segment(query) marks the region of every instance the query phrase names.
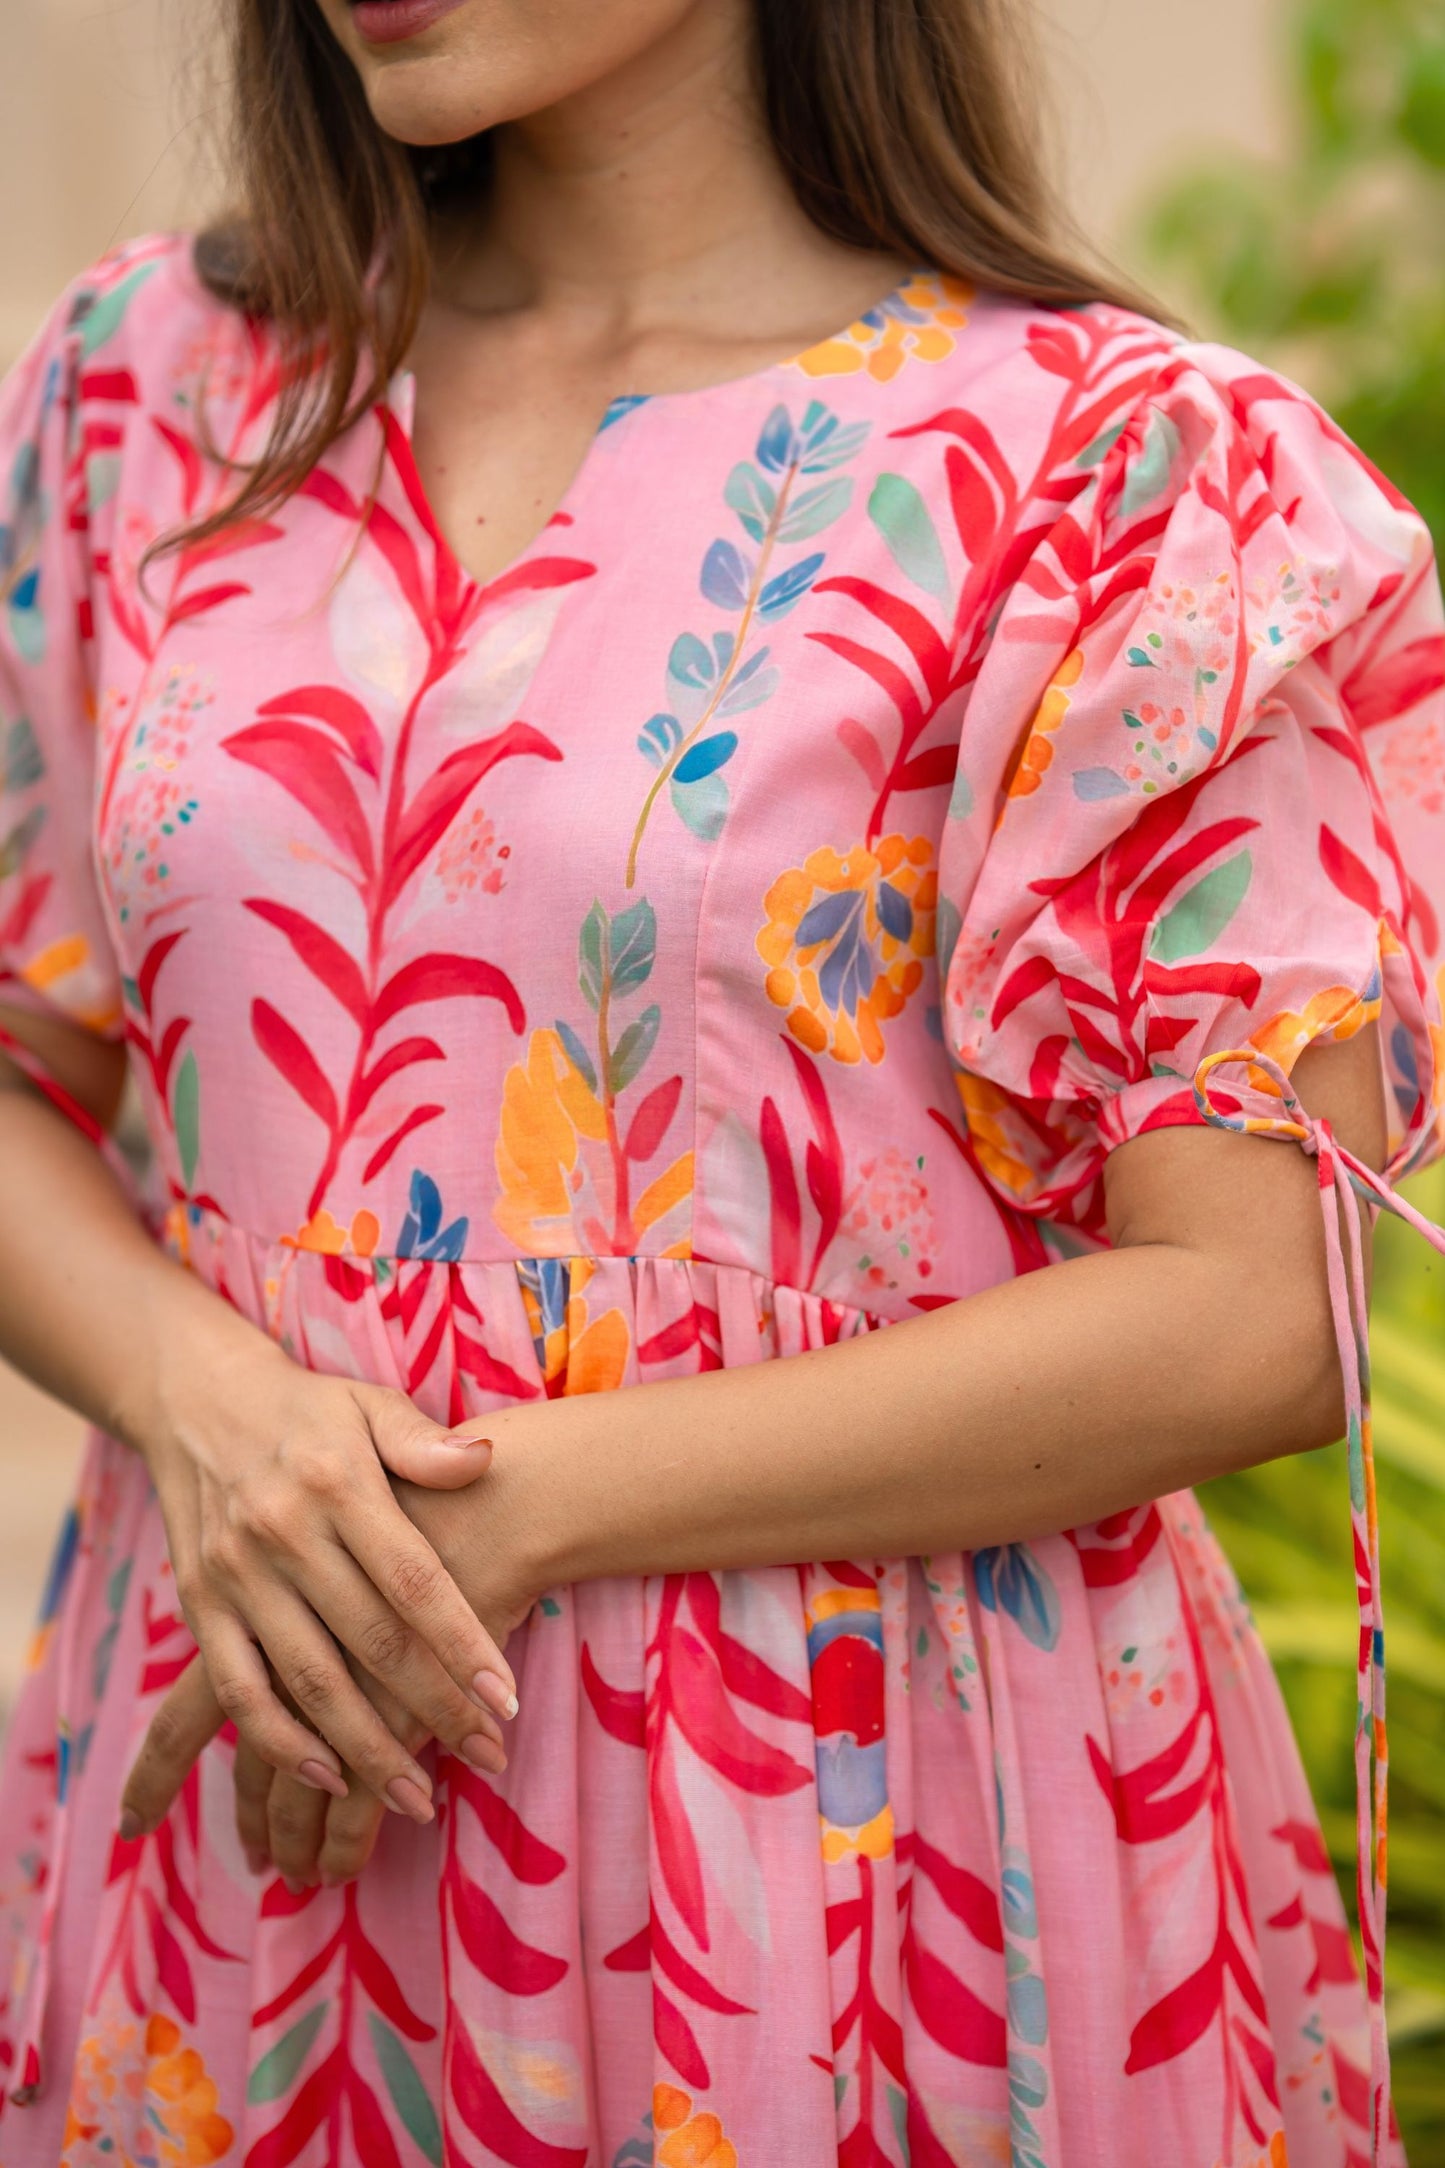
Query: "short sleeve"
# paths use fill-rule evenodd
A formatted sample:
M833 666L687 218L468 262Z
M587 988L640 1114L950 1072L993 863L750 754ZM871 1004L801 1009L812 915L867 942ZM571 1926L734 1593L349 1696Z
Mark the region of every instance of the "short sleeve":
M92 294L84 284L70 288L0 388L0 819L0 1003L50 1012L112 1038L121 1034L120 982L99 891L91 843L96 738L94 690L89 675L90 576L85 483L86 442L79 397L84 325Z
M1111 433L1092 472L1064 483L997 615L966 703L957 786L940 856L942 1020L978 1162L1001 1193L1023 1210L1099 1229L1106 1154L1143 1130L1205 1119L1192 1085L1205 1057L1231 1047L1262 1051L1287 1072L1312 1040L1345 1038L1380 1020L1395 1175L1441 1147L1440 923L1445 866L1445 619L1428 530L1420 516L1301 388L1225 346L1179 342ZM1230 1070L1244 1094L1270 1089L1263 1071Z

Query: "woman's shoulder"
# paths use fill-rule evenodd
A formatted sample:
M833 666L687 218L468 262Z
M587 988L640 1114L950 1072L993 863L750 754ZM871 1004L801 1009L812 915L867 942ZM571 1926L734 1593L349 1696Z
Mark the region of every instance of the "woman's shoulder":
M97 399L110 406L171 404L220 352L244 337L244 320L208 290L194 268L194 235L174 231L147 233L114 246L72 278L52 304L13 373L19 382L38 372L53 393L63 372L70 380L70 395L79 405Z

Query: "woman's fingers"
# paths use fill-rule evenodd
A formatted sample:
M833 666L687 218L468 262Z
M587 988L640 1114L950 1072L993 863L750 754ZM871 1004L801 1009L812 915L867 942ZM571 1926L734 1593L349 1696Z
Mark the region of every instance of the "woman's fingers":
M196 1658L172 1686L151 1721L141 1751L127 1779L120 1804L119 1835L131 1840L158 1827L200 1754L224 1722L224 1714L214 1694L203 1662Z
M352 1786L347 1800L330 1802L318 1864L323 1885L336 1886L356 1878L370 1858L383 1820L381 1807L359 1784ZM375 1678L357 1673L358 1684L376 1710L380 1720L413 1750L419 1750L426 1736L417 1722Z
M316 1729L312 1729L280 1699L262 1654L239 1619L221 1610L198 1619L198 1638L215 1701L253 1752L273 1769L287 1772L309 1788L340 1797L346 1792L338 1755L327 1742L321 1722L269 1648L278 1679ZM276 1605L286 1622L301 1622L293 1646L300 1642L306 1657L295 1656L292 1667L317 1680L317 1701L324 1702L320 1676L329 1667L348 1685L340 1657L329 1637L296 1599L283 1592Z
M505 1720L517 1712L516 1681L509 1665L429 1543L414 1526L385 1485L380 1499L367 1488L366 1496L356 1496L336 1525L340 1539L399 1620L426 1644L461 1691ZM367 1669L377 1669L368 1653L348 1642Z
M268 1849L273 1862L293 1894L318 1881L318 1861L330 1805L346 1805L349 1801L333 1800L278 1772L270 1786L267 1817Z
M237 1745L233 1767L237 1832L251 1872L258 1875L266 1872L271 1864L268 1818L270 1794L277 1772L260 1758L242 1738Z
M483 1423L475 1420L462 1431L449 1431L428 1418L402 1394L383 1388L361 1388L355 1392L366 1414L378 1455L389 1472L426 1488L449 1490L464 1487L482 1475L491 1462L493 1448Z

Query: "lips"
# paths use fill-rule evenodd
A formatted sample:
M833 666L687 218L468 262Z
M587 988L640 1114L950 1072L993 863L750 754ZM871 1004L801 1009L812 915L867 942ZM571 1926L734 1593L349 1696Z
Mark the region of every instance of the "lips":
M351 0L353 23L362 39L371 46L393 44L419 37L463 4L465 0Z

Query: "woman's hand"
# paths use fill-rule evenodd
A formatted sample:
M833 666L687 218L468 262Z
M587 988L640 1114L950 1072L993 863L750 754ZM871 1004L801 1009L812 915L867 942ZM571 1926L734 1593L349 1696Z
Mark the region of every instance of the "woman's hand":
M425 1537L500 1648L543 1590L528 1538L528 1507L515 1477L517 1463L508 1455L509 1464L450 1494L399 1481L392 1486L409 1519L424 1525ZM359 1873L374 1845L384 1808L373 1792L351 1784L345 1796L325 1797L289 1768L277 1769L242 1737L235 1760L238 1830L249 1860L257 1873L271 1863L293 1884L344 1882ZM160 1823L201 1750L225 1719L203 1664L195 1663L176 1681L157 1711L122 1797L122 1829L133 1836ZM356 1691L365 1697L378 1723L413 1756L434 1733L353 1660L350 1668ZM453 1746L476 1770L497 1775L507 1766L499 1735L494 1728Z
M200 1649L218 1706L256 1756L306 1787L344 1798L343 1762L383 1803L422 1822L431 1819L431 1782L352 1678L342 1652L349 1652L422 1728L483 1767L515 1702L515 1682L496 1644L426 1541L393 1498L387 1471L428 1487L466 1486L487 1467L491 1449L485 1438L455 1439L396 1391L304 1371L260 1339L221 1372L170 1389L166 1421L146 1446L161 1501L182 1609Z

